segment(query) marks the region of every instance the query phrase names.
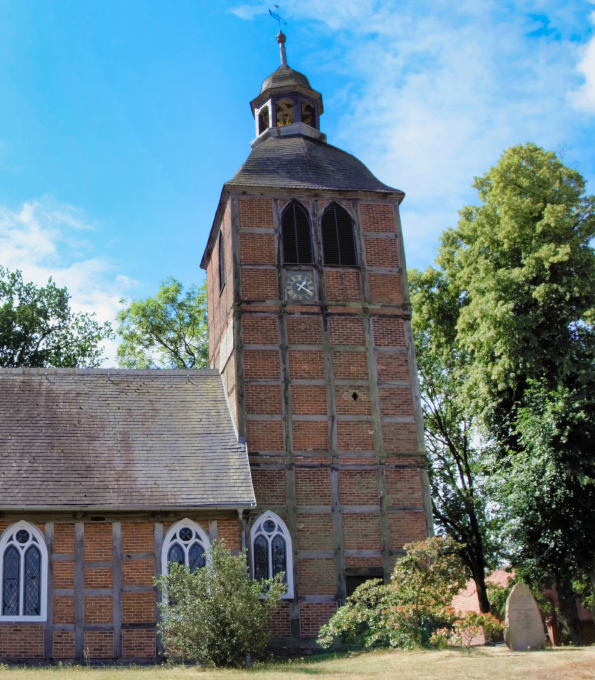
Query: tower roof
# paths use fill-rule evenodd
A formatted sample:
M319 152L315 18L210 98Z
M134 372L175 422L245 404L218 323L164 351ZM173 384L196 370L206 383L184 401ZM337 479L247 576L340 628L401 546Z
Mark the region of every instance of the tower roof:
M261 89L261 94L270 89L290 86L295 85L300 85L312 89L307 77L303 74L287 66L282 65L264 80Z
M277 187L347 191L369 191L387 194L403 194L398 190L386 185L376 178L362 162L352 155L334 146L316 139L300 135L284 137L271 137L254 147L247 159L227 186Z

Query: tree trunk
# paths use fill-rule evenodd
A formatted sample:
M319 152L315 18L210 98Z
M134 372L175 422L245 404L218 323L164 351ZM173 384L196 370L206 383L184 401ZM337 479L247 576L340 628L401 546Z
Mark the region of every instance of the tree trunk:
M592 613L594 624L595 622L595 555L593 555L590 562L589 569L589 574L591 582L593 594L593 604Z
M562 632L563 643L567 645L570 641L573 646L581 646L581 627L576 604L576 596L573 590L569 576L566 575L559 579L556 585L559 600L560 614L564 624L564 629Z
M481 548L478 555L471 552L467 552L467 563L470 568L477 592L480 611L481 613L485 614L490 612L490 606L485 578L485 565Z

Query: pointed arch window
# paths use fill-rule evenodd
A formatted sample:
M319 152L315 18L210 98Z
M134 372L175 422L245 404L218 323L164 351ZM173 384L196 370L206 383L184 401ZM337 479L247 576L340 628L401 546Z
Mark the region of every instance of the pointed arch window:
M254 579L268 579L279 573L284 573L284 580L287 585L287 592L283 597L287 599L293 598L293 567L291 538L288 530L282 519L271 511L267 511L257 519L251 530L252 560Z
M348 212L336 203L332 203L324 212L321 223L324 258L324 265L333 265L354 266L358 265L353 222Z
M309 218L304 208L298 203L293 201L286 208L283 213L282 222L282 231L284 255L284 264L309 264L313 263L311 230Z
M45 621L47 602L47 550L43 535L35 526L22 520L7 528L0 539L0 621Z
M210 541L203 529L192 520L184 519L171 526L164 539L162 553L162 573L167 575L169 563L181 564L189 567L191 572L206 565Z
M220 229L218 244L218 265L219 287L220 292L222 291L225 285L225 256L223 235L223 231Z

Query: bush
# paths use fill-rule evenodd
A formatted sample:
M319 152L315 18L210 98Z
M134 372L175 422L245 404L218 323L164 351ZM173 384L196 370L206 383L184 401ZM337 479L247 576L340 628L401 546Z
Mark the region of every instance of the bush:
M471 645L476 638L483 634L486 641L490 640L499 632L503 631L506 626L491 614L482 614L471 611L457 619L454 623L451 630L445 628L437 630L430 639L430 644L440 648L450 644L464 647L470 655L471 652Z
M466 569L459 556L460 544L448 537L433 537L421 542L406 544L407 555L398 560L389 585L383 585L378 581L368 582L359 587L355 592L320 631L318 643L328 649L336 638L348 645L404 647L429 646L432 635L442 627L452 625L457 618L451 606L453 596L465 586L468 578Z
M159 628L167 654L171 658L191 659L208 666L240 666L244 664L248 655L258 658L263 652L270 639L267 626L279 603L279 599L286 589L282 574L278 574L273 580L257 581L248 575L245 551L234 557L224 544L214 541L211 547L207 565L192 572L184 565L170 564L168 574L155 581L162 588L163 598L160 607L162 618Z

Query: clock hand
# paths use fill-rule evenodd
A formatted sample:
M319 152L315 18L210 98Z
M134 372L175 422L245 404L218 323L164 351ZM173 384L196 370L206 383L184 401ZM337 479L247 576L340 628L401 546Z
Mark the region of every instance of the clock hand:
M306 282L301 283L303 284L299 284L295 287L299 290L301 289L301 290L305 289L307 290L306 286ZM307 292L309 292L308 290Z

